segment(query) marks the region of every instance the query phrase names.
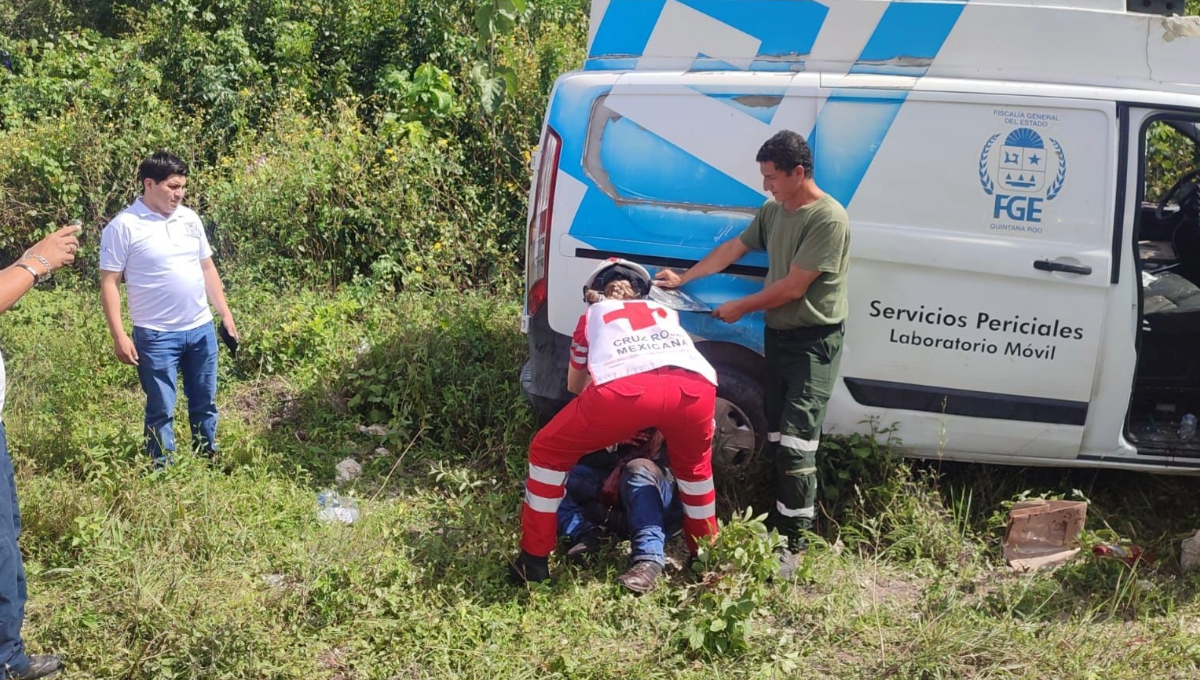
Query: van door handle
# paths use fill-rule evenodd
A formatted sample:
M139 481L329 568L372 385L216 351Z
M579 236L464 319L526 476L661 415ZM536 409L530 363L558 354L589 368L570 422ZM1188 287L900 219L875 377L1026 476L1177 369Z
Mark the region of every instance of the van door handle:
M1068 263L1055 260L1038 260L1033 263L1034 268L1042 271L1055 272L1060 272L1084 275L1090 275L1094 269L1089 265Z

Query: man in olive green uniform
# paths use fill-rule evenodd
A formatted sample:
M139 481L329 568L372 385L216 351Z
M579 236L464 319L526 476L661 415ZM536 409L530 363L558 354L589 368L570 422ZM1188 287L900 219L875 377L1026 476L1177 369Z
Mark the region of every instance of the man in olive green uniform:
M782 564L787 576L795 567L795 554L805 547L801 532L812 528L817 488L816 458L826 407L836 380L842 347L843 323L848 313L847 284L849 253L849 224L845 208L818 187L813 179L813 156L807 143L799 134L783 130L764 143L757 155L765 190L773 194L738 238L723 243L682 275L663 269L656 277L657 285L673 288L725 269L751 250L767 250L769 269L762 292L722 304L712 315L732 324L748 313L765 310L765 353L767 372L764 386L770 442L776 443L776 501L768 522L789 540Z

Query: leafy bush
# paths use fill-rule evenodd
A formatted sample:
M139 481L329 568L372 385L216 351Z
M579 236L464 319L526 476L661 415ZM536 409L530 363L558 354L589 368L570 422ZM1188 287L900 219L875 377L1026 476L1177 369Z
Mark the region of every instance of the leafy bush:
M699 582L684 589L679 614L683 622L677 634L679 644L694 654L707 657L739 654L746 651L749 620L763 603L767 594L767 584L779 571L778 550L785 541L776 532L768 532L764 523L766 515L755 517L748 508L744 513L721 525L719 533L712 545L701 548L693 568L699 575Z
M1167 192L1181 176L1197 167L1197 163L1200 159L1197 155L1198 151L1195 143L1164 122L1160 121L1151 124L1146 131L1146 159L1145 197L1147 201L1157 202L1166 197Z
M442 139L427 144L423 138L396 140L390 144L358 123L357 108L344 104L332 124L293 110L280 113L264 136L223 159L204 197L219 251L234 259L242 270L255 272L266 281L280 277L336 284L369 277L385 288L429 289L449 285L482 285L511 276L517 262L506 258L512 228L503 215L486 205L479 188L466 180L459 148Z
M102 227L137 195L135 175L138 162L158 147L178 148L184 156L196 143L195 131L186 120L174 120L164 110L144 116L137 127L124 127L98 120L80 109L50 120L29 123L11 132L0 131L0 254L5 262L57 226L65 225L70 219L79 218L85 223L76 267L56 275L59 280L81 277L96 280L98 247Z

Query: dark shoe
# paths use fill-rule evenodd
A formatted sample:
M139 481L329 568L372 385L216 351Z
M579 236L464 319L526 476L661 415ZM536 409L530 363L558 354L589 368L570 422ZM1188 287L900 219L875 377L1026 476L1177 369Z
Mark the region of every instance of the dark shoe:
M516 560L509 564L509 578L514 584L521 585L532 582L540 582L549 579L548 562L547 557L537 557L522 551Z
M648 560L637 561L627 572L617 578L617 582L632 592L640 594L649 592L655 589L658 579L663 575L663 567L656 562Z
M581 564L585 562L589 556L597 552L601 546L602 538L599 530L594 529L585 533L566 551L565 556L568 561L574 564Z
M37 678L43 678L50 677L58 673L63 668L62 659L57 655L40 655L31 657L28 665L19 671L9 668L5 677L11 680L33 680Z

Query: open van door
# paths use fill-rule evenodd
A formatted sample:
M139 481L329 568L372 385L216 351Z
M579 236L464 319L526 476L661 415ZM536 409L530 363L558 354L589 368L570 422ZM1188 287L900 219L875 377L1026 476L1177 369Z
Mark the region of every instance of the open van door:
M1138 463L1194 469L1200 466L1200 438L1185 423L1187 416L1200 414L1200 261L1200 109L1177 107L1148 107L1129 105L1124 112L1129 159L1129 209L1125 214L1127 252L1131 253L1121 269L1135 295L1133 301L1137 347L1136 374L1123 434L1135 448Z
M1114 195L1117 156L1115 103L1049 97L989 95L883 89L888 77L834 79L815 131L818 181L836 195L848 193L839 183L839 141L883 127L879 149L846 201L852 221L851 307L840 383L830 405L830 425L836 429L859 429L864 411L882 427L894 425L905 446L919 455L1013 463L1014 455L1067 460L1079 455L1093 397L1113 272Z

